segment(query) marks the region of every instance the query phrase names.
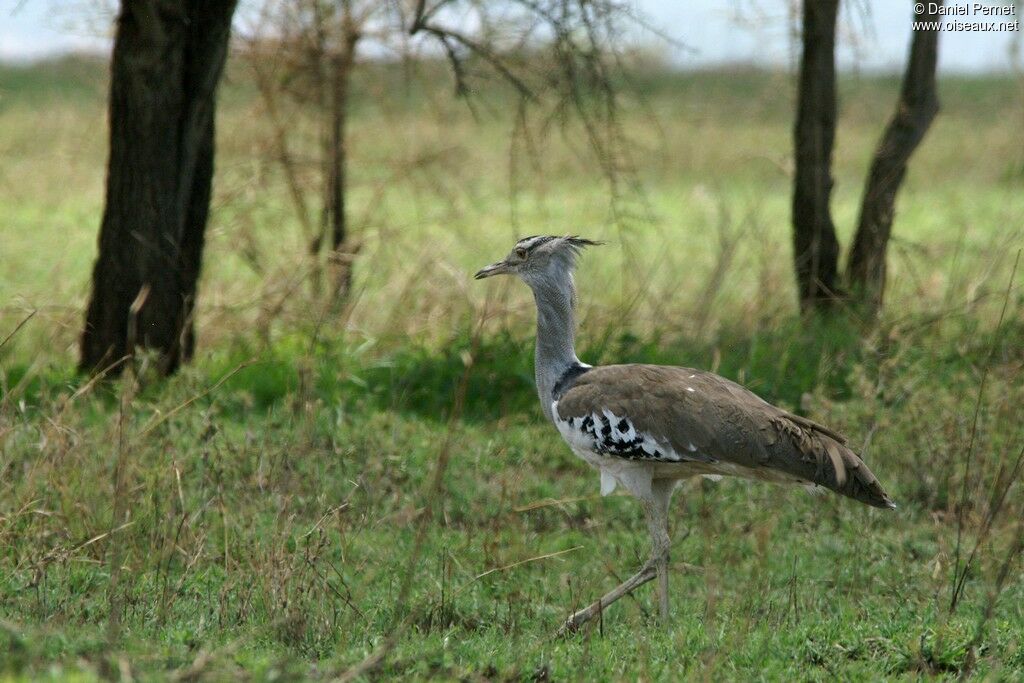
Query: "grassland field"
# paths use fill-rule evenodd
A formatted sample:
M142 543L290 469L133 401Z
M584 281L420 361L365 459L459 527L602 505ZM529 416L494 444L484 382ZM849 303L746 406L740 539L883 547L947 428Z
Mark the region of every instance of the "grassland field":
M106 65L82 58L0 69L0 341L28 320L0 349L0 676L6 680L330 680L383 653L359 678L498 680L955 680L1024 681L1024 579L1019 545L1024 535L1024 476L1013 467L1024 447L1024 273L1012 271L1024 237L1024 84L1015 77L943 77L942 112L916 156L898 202L886 309L875 327L853 316L800 319L795 307L789 232L793 75L751 70L639 73L621 103L619 199L577 123L545 126L541 109L519 130L507 94L483 92L474 111L452 97L449 79L409 83L395 73L367 72L356 84L350 133L351 215L358 253L352 299L339 311L310 293L308 243L272 148L273 132L243 62L232 62L220 96L215 193L199 299L197 358L176 376L91 383L74 368L102 207L106 143ZM597 476L570 453L539 413L532 387L532 298L513 281L473 282L472 271L504 255L517 235L577 233L609 243L587 252L580 269L580 356L590 362L648 361L710 368L850 436L901 507L889 514L839 499L738 481L687 483L673 502L672 624L663 630L653 616L653 588L606 611L599 628L565 639L552 637L561 619L632 572L649 551L641 510L628 496L599 497ZM849 244L870 156L896 100L896 77L848 74L842 78L833 210L842 243ZM315 187L317 130L307 111L292 103L286 113L300 182ZM950 606L956 578L968 555L972 558L956 609Z

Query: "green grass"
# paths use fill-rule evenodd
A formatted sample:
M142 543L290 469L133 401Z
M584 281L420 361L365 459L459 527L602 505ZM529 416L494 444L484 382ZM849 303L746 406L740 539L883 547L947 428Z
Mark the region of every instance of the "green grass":
M195 362L171 379L91 385L72 370L102 202L104 148L103 65L72 62L0 70L0 340L32 310L38 311L0 355L0 678L65 680L197 678L330 679L396 639L373 677L485 680L908 680L957 678L976 642L975 676L994 681L1024 677L1024 586L1019 558L998 581L1024 515L1024 490L1015 482L987 534L981 533L1024 440L1024 296L1018 284L1004 297L1024 224L1019 82L1000 78L943 80L944 111L913 163L898 209L887 310L875 331L852 319L802 320L794 312L788 235L791 83L785 75L748 72L645 76L646 108L627 103L622 119L646 201L626 198L646 219L611 223L607 187L572 125L509 178L509 117L495 94L479 120L445 94L419 88L375 101L363 82L352 130L353 212L360 251L355 301L344 314L331 314L304 286L304 238L267 147L270 134L240 66L229 72L219 124L218 174L198 323L200 350ZM762 484L689 482L673 503L672 626L657 627L650 586L608 610L599 629L565 640L552 638L561 619L635 569L649 550L639 505L625 496L599 497L597 477L572 455L539 416L532 387L532 301L513 281L473 283L470 273L502 255L516 234L577 232L612 242L587 254L581 270L581 356L592 362L653 361L714 369L772 400L846 432L901 506L895 514ZM835 214L844 243L849 241L866 164L892 104L896 83L888 78L846 78L837 152ZM960 511L966 551L981 542L959 607L949 610ZM304 112L294 111L295 149L308 152L315 132ZM959 507L967 452L972 454L965 507ZM436 492L431 479L444 453L448 463Z

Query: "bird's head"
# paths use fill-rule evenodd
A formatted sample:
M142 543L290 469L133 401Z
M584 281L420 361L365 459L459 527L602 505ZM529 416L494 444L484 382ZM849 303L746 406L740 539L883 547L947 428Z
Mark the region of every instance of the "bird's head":
M584 247L598 245L603 243L575 236L530 236L519 240L505 259L482 268L474 275L477 280L501 274L515 274L531 286L547 278L554 278L572 271L579 253Z

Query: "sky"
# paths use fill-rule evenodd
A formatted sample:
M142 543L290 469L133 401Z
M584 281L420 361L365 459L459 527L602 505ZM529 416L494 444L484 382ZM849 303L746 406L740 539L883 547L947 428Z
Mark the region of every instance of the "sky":
M656 30L647 33L646 42L660 44L671 60L682 68L699 68L727 64L753 64L777 67L793 66L795 58L790 7L797 3L792 0L631 0ZM114 6L114 0L0 0L0 61L30 61L72 51L108 52L110 26L81 27L77 17L82 6ZM869 71L900 71L905 60L911 28L911 3L907 0L844 0L840 25L840 44L836 55L841 68ZM945 72L983 72L1011 68L1010 45L1020 32L963 30L945 30L940 41L940 71ZM967 14L947 19L965 22L1018 21L1020 16L984 17L973 11L974 2L951 0L946 4L964 8ZM1013 0L988 0L985 4L993 7L1012 6ZM656 36L657 32L669 37L672 43Z

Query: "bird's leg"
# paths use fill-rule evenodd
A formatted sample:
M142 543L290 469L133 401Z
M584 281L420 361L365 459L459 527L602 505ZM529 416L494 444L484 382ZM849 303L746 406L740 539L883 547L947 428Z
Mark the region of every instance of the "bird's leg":
M667 626L669 619L669 595L668 572L670 541L668 530L668 507L676 481L656 480L652 484L652 498L643 502L648 525L652 540L652 551L651 562L655 567L658 580L659 615L663 624Z
M667 520L668 506L676 481L655 480L652 484L652 496L641 500L652 539L652 556L637 573L609 592L597 601L574 613L559 630L560 634L577 631L583 624L599 615L602 610L639 587L657 577L658 583L659 612L662 623L667 625L669 614L668 583L668 564L670 543Z

